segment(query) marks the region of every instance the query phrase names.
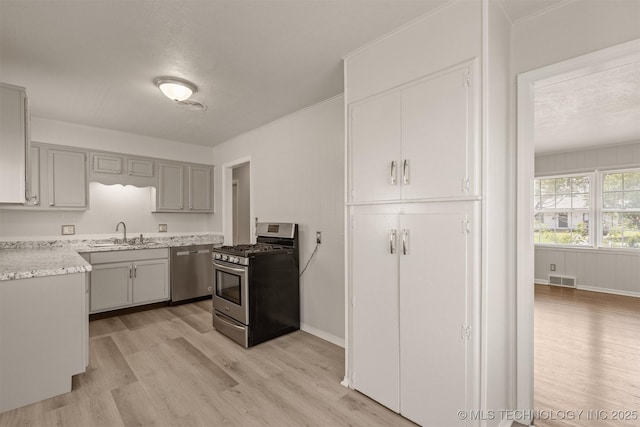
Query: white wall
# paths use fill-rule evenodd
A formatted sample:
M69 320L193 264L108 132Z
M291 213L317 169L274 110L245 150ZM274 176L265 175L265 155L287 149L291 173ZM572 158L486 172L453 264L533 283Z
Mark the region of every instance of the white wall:
M115 234L115 225L122 220L127 224L129 233L157 233L159 223L168 224L168 233L199 233L212 231L213 214L151 213L150 190L127 186L106 186L92 182L89 189L89 198L90 208L86 211L54 211L0 210L0 239L13 240L25 239L27 240L60 238L61 225L74 224L78 235ZM79 125L34 117L32 121L32 140L40 142L90 149L111 151L137 155L200 163L213 163L213 150L210 148L116 131Z
M315 231L322 231L323 241L314 259L301 279L301 317L302 329L342 345L344 337L344 241L343 218L344 189L343 154L344 132L343 97L339 96L280 119L234 138L214 148L214 158L219 166L247 157L251 157L251 170L253 215L261 221L295 222L299 224L301 269L307 261L315 246ZM214 186L216 194L221 194L222 167L215 169ZM215 214L213 230L218 233L223 231L222 217ZM216 197L216 212L222 212L221 197Z
M233 168L232 175L234 182L237 181L237 215L237 224L236 235L234 235L234 244L247 244L251 243L251 228L252 224L250 216L250 167L248 163L244 165L236 168Z
M537 246L535 250L535 283L547 284L549 274L567 275L576 277L576 284L578 288L640 297L640 251L587 248L558 248ZM640 142L601 147L594 147L566 152L538 154L535 160L536 176L553 175L620 168L640 168ZM550 264L556 264L556 272L550 271Z
M630 143L599 147L593 147L562 152L537 154L535 158L535 176L553 175L557 174L570 173L591 172L595 170L632 168L640 166L640 142L630 142Z
M513 72L516 74L535 69L635 39L640 37L640 2L636 0L577 0L565 3L561 6L541 15L536 15L518 22L514 26Z
M640 26L638 22L640 15L640 2L633 0L578 0L563 3L558 7L515 23L512 30L512 77L522 73L632 40L640 38ZM530 279L526 273L530 270L533 277L533 247L523 242L518 248L517 317L517 368L518 372L517 385L518 405L520 409L533 408L533 289L529 297L526 290L530 286ZM527 209L528 197L518 201L519 209ZM517 142L518 152L526 152L527 150ZM515 135L516 116L514 111L512 126ZM533 154L530 159L531 175L533 175ZM518 190L522 189L524 184L518 182ZM527 171L518 168L518 173ZM515 96L511 102L515 106Z
M511 26L501 7L494 1L490 1L486 11L489 23L485 37L484 54L486 86L483 93L484 103L483 144L486 150L483 154L484 208L483 256L485 263L482 286L483 291L482 316L483 343L482 406L484 410L495 410L515 407L515 364L513 360L515 353L514 337L515 333L514 323L515 313L512 309L515 298L514 280L515 276L514 234L515 222L512 218L514 188L510 175L515 152L509 137L509 99L511 86L509 82L511 38ZM502 420L496 419L486 425L497 425Z

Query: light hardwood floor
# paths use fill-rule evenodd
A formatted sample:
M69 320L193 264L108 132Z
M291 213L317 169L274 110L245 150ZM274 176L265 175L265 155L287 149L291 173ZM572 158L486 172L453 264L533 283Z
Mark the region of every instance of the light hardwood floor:
M74 377L72 392L0 414L0 426L124 426L141 425L175 426L412 426L412 423L364 396L340 385L344 372L344 349L303 332L298 331L246 350L220 334L211 327L210 300L140 312L90 322L90 363L87 372Z
M640 298L627 297L549 286L536 285L535 292L535 410L553 411L558 415L557 411L583 411L581 418L573 420L536 420L536 426L640 426ZM596 412L607 416L607 420L595 418ZM613 420L615 416L629 419Z

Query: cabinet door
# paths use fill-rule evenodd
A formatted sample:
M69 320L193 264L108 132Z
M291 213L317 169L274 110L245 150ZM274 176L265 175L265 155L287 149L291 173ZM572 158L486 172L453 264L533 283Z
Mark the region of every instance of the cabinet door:
M201 167L189 166L189 210L196 211L212 211L212 187L211 183L212 179L212 169L208 167Z
M27 123L26 96L24 88L0 83L0 158L2 162L0 169L0 203L25 203L26 167L26 152L28 141L27 134L28 130Z
M86 190L87 186L86 179L86 158L84 152L67 151L50 149L48 153L49 202L49 205L53 207L65 207L82 208L86 207Z
M349 172L350 190L349 201L354 202L400 199L400 184L398 180L398 170L400 158L401 134L401 100L399 91L376 97L351 106L350 111L349 159L350 165Z
M108 155L104 154L92 154L92 171L96 173L121 174L123 167L123 158L119 156Z
M127 160L128 170L128 175L132 176L143 177L153 177L153 161L147 160L128 158Z
M178 211L183 209L184 197L183 191L184 187L184 167L180 165L168 164L159 163L158 202L158 210L167 210Z
M132 304L132 295L131 288L133 271L131 262L126 263L115 263L98 265L94 265L91 272L90 295L90 311L93 313L127 306Z
M474 175L474 168L477 133L474 129L476 110L473 106L471 86L474 74L469 66L455 69L406 88L402 92L402 164L400 168L403 183L402 192L402 199L419 199L453 197L458 197L470 194L467 186L477 185Z
M150 302L160 301L169 299L168 262L168 260L157 260L135 261L133 264L133 303L136 304Z
M471 338L466 336L466 328L472 326L476 303L474 290L473 253L470 235L466 232L467 207L463 202L439 205L431 213L411 214L401 216L400 247L400 364L401 368L400 409L401 414L419 424L427 426L442 426L465 425L457 416L458 411L471 409L475 379L478 371L474 363ZM472 333L476 337L478 333L474 326Z
M353 351L352 356L352 378L354 388L395 411L399 412L399 374L398 279L398 257L392 232L398 228L398 216L393 214L362 213L354 215L352 219L352 287L353 297L352 320Z
M41 170L41 151L40 147L36 146L31 146L30 151L30 170L31 180L30 185L31 189L30 193L30 200L26 203L29 205L37 206L41 204L40 178Z

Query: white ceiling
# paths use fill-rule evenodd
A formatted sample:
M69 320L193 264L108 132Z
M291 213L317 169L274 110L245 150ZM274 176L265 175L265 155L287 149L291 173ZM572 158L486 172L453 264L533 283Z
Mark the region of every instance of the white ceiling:
M552 84L536 87L534 92L535 106L535 144L537 153L569 150L585 147L591 147L622 143L640 140L640 61L608 68L573 78L561 79Z
M342 56L446 2L442 0L237 0L184 1L113 0L40 1L0 0L0 81L27 87L33 116L210 146L300 109L339 94L343 91ZM196 112L175 105L161 95L151 80L160 75L178 76L194 82L200 88L192 98L208 105L208 111ZM502 0L505 10L514 21L564 0Z

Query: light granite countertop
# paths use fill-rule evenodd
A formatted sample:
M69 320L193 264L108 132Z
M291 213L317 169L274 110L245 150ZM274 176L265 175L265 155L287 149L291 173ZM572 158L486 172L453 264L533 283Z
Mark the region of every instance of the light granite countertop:
M218 245L222 244L222 236L210 234L204 235L188 235L146 239L141 243L137 242L132 244L115 243L114 239L30 241L0 242L0 281L66 274L81 273L91 271L91 265L78 253L163 248L208 244Z

